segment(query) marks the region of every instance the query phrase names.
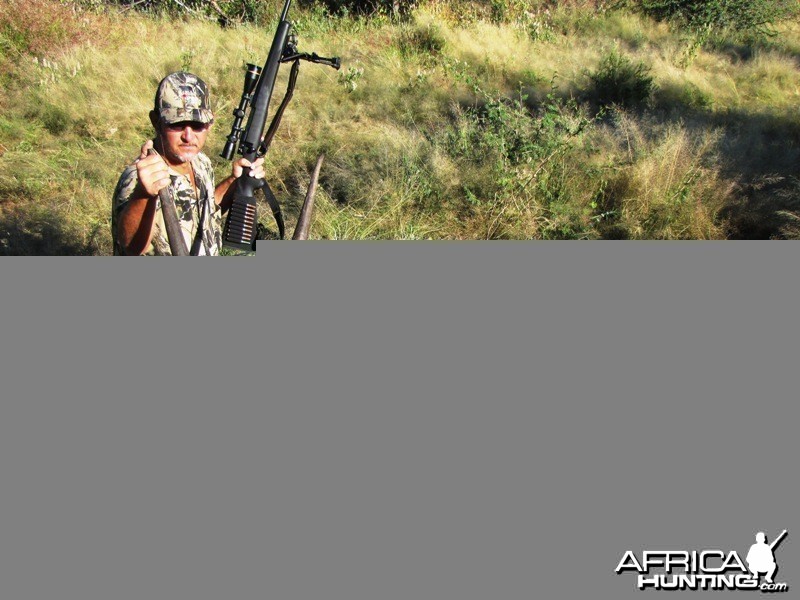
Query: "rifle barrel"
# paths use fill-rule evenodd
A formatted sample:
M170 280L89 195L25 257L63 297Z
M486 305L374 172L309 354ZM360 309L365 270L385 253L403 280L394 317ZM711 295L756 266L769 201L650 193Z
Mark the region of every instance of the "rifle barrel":
M776 548L779 543L780 543L787 533L787 532L786 528L770 545L770 549L773 550Z
M290 9L291 0L286 0L281 14L280 21L285 21L288 15L289 7Z

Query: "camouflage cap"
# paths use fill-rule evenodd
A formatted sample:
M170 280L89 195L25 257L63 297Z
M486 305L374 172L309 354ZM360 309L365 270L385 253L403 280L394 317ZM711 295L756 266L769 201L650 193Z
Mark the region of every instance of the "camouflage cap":
M209 94L208 87L205 82L195 75L184 72L176 72L168 75L159 84L155 98L155 111L164 123L169 124L185 121L195 121L203 123L213 123L213 115L209 106Z

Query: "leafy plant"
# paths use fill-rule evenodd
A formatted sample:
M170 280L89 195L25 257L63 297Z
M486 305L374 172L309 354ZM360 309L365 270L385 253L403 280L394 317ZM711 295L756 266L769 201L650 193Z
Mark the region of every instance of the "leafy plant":
M192 69L192 63L195 57L196 53L194 49L187 49L182 52L180 56L181 66L181 70L185 72L190 72Z
M475 106L455 109L454 123L439 136L438 143L460 167L465 211L484 229L477 235L492 239L515 238L580 238L597 237L595 225L591 220L592 209L589 205L592 193L584 163L585 144L596 123L576 101L559 97L553 82L545 100L529 105L529 99L522 91L510 98L501 93L485 91L479 80L461 62L450 66L458 78L471 87L476 96Z
M737 31L744 31L770 35L774 33L773 25L797 12L797 2L793 0L640 0L643 12L660 20L677 20L681 24L697 31L708 31L729 29Z
M322 2L332 14L354 14L361 15L384 14L390 14L396 17L410 14L417 5L417 0L322 0Z
M348 93L352 93L358 86L358 82L362 77L364 73L364 67L349 67L347 71L340 71L338 75L338 82L346 89Z
M650 73L650 69L642 62L636 63L620 54L615 47L602 59L596 71L588 74L594 85L594 91L598 103L603 106L616 105L627 107L632 107L649 102L655 90L654 80Z

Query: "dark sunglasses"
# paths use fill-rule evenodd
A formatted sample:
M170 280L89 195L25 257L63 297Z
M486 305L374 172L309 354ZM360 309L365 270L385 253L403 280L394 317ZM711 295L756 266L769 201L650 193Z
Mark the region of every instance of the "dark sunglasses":
M202 132L208 129L210 124L206 123L202 123L193 121L185 121L171 124L167 124L164 126L167 131L174 132L181 132L187 127L191 128L195 132Z

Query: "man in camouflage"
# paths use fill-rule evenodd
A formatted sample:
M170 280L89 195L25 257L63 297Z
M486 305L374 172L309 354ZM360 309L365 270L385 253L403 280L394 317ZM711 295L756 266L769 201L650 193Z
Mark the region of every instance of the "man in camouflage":
M156 135L142 146L139 157L124 170L115 189L112 210L112 234L115 255L171 255L158 194L162 188L168 187L174 199L185 244L191 255L219 255L222 244L222 216L230 207L234 182L242 173L244 167L251 167L250 175L255 178L264 178L263 157L252 163L243 158L234 162L231 176L215 186L212 166L208 157L201 152L214 120L209 104L208 86L201 79L189 73L177 72L169 75L160 82L150 116Z

